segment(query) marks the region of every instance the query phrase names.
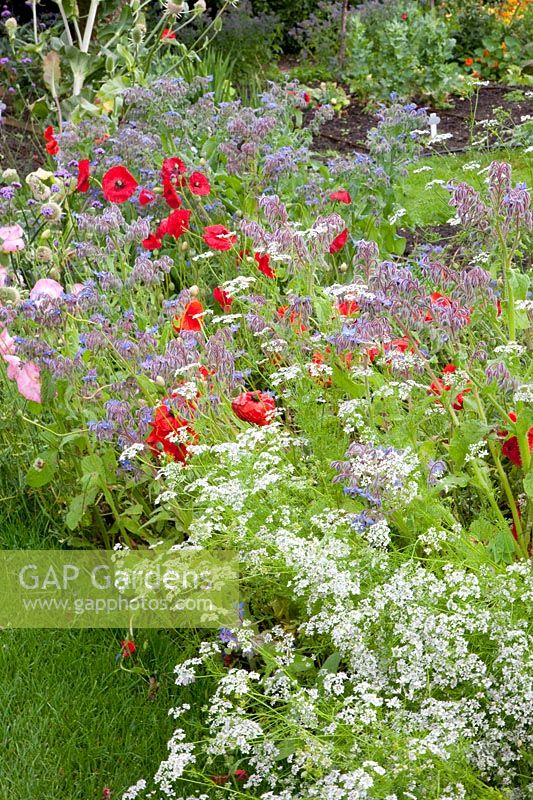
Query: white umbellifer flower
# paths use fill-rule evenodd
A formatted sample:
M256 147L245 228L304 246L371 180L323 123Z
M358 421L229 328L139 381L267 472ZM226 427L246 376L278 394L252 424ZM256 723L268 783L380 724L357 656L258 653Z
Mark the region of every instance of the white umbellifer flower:
M434 527L430 527L423 533L418 536L418 541L423 547L424 552L429 555L434 552L438 552L442 549L442 545L447 541L448 541L449 535L445 530L440 530Z
M367 527L361 534L372 547L379 549L386 549L390 543L391 539L389 526L385 519L377 521L373 524Z
M489 456L489 453L487 445L484 441L479 441L479 442L469 445L465 458L465 463L474 462L479 459L483 460Z
M294 380L302 375L302 369L298 364L294 364L288 367L282 367L270 375L270 382L273 387L275 387L281 384Z
M389 224L394 225L402 218L407 214L407 210L404 208L398 208L393 214L389 216L388 220Z
M126 792L122 794L122 800L134 800L138 797L139 793L145 789L147 784L145 780L141 778L135 785L130 787Z
M522 355L526 352L526 348L522 345L515 341L510 341L504 345L501 345L494 348L494 353L514 357L518 357Z
M173 396L177 396L182 397L187 400L193 400L197 398L198 394L198 387L196 381L187 381L176 388L173 392Z
M481 166L481 164L477 162L473 161L467 163L462 166L462 170L466 172L470 171L479 170Z
M180 706L174 708L170 708L167 715L171 716L175 719L177 719L184 714L189 711L191 707L189 703L185 703Z
M169 502L173 500L177 497L177 493L171 490L167 490L158 495L154 500L154 504L157 505L163 504Z
M490 259L490 253L481 251L470 259L470 264L476 264L480 263L483 264L487 263Z
M135 458L138 454L144 451L145 447L144 443L134 443L123 450L119 457L120 462L131 460Z
M307 366L308 371L310 376L314 378L319 378L325 376L330 376L334 373L332 367L326 364L321 364L313 362L309 362Z
M222 284L222 288L230 297L234 298L239 297L242 293L247 291L256 281L255 277L239 276Z
M432 179L434 180L427 182L424 188L429 189L435 186L445 187L447 182L442 179Z
M431 139L432 143L445 141L446 140L453 138L453 134L451 133L440 133L442 134L437 134Z
M413 169L413 174L417 174L425 172L431 171L434 169L430 166L428 165L424 165L420 167L414 170Z
M533 404L533 383L520 385L515 391L513 397L514 403L522 402L530 404Z
M213 316L211 322L214 324L226 324L230 325L243 318L242 314L236 313L238 314L228 314L216 316Z

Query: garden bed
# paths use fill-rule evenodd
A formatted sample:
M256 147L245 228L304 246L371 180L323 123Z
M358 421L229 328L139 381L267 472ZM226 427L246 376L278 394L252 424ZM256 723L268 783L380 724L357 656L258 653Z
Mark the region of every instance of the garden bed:
M533 96L527 97L523 87L511 87L497 84L481 86L478 93L471 98L452 98L453 107L448 109L435 109L429 103L428 110L436 112L441 120L438 129L439 134L452 134L449 138L431 148L431 153L445 153L462 151L470 144L473 133L479 132L481 137L484 130L482 126L472 129L472 120L479 122L492 119L496 109L502 109L508 116L508 127L519 124L524 116L533 116ZM365 138L367 133L376 124L375 116L352 94L350 105L347 109L324 124L314 140L315 150L334 150L345 153L356 151L366 152ZM509 100L509 94L514 91L523 93L523 100ZM305 117L310 121L313 117L315 112L309 111ZM418 105L424 105L422 100Z

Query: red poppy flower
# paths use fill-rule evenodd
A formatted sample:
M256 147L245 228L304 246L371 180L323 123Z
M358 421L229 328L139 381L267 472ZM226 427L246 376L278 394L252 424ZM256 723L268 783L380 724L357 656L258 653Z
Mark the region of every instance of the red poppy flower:
M165 180L163 183L163 197L170 208L175 209L179 208L182 202L179 196L173 183L169 180Z
M207 245L214 250L226 251L232 248L237 243L237 236L229 231L226 227L217 224L217 225L208 226L204 229L203 238Z
M216 287L213 291L213 297L216 302L220 305L224 313L229 313L233 302L233 298L226 292L220 287Z
M431 383L428 392L440 396L443 391L450 392L453 387L441 379L438 379ZM456 395L452 405L453 409L458 411L462 409L464 404L464 394L468 393L472 390L468 388L463 389ZM443 375L452 374L457 370L454 364L448 364L443 368L442 373Z
M215 370L210 370L204 365L200 365L198 368L198 372L202 378L206 379L211 376L215 374Z
M122 655L125 659L136 652L136 647L135 642L129 639L121 640Z
M188 231L191 211L187 209L179 209L174 211L167 217L161 221L156 231L156 237L162 238L162 236L167 235L177 239L187 231Z
M261 426L269 425L273 418L276 406L274 399L269 395L263 392L257 391L248 391L241 394L232 401L232 408L237 417L242 420Z
M302 96L303 99L306 104L309 104L311 101L311 97L309 93L305 92L304 92Z
M472 57L467 57L464 61L465 65L467 66L471 66L473 65L474 61Z
M333 254L341 250L344 246L348 238L348 229L346 228L334 239L329 248L329 252Z
M316 382L325 387L325 388L329 388L333 382L331 376L327 375L315 375L311 365L309 365L308 370L310 377L314 378ZM326 363L326 358L323 354L318 351L315 351L311 359L312 364L320 366ZM326 348L326 352L330 352L330 348Z
M522 460L517 436L512 436L504 442L502 446L502 453L518 467L522 467ZM528 440L529 450L533 452L533 427L531 427L528 432ZM512 422L516 423L517 419L517 413L513 411L508 414L508 415ZM501 431L499 435L507 435L507 431Z
M81 193L87 192L89 188L90 164L89 159L81 159L78 164L77 191Z
M139 203L142 207L152 203L156 198L156 196L154 192L146 188L142 188L139 194Z
M201 331L203 327L203 319L204 309L200 301L193 299L186 307L183 313L180 317L176 316L173 322L173 327L176 332L184 330L195 331Z
M401 14L401 20L403 21L407 21L408 19L408 14L405 12Z
M409 348L409 342L407 337L404 337L392 340L383 344L383 349L385 353L392 350L402 353L406 352ZM374 362L380 351L379 347L375 346L367 349L367 354L371 362Z
M177 186L183 186L185 181L183 177L186 171L186 165L180 158L176 157L164 159L161 170L161 176L162 182L168 181Z
M205 175L199 172L193 172L189 178L189 188L192 194L200 196L206 196L210 194L211 187L209 182Z
M447 297L443 295L438 292L433 292L430 296L430 300L431 306L447 307L451 305L451 300ZM430 311L428 311L425 316L425 321L432 321L433 317Z
M50 155L56 155L59 151L59 146L58 142L54 139L51 139L53 140L47 142L45 146L45 147L47 151Z
M330 194L330 199L333 201L338 201L347 204L351 203L351 196L347 190L340 189Z
M248 780L249 776L248 772L245 770L241 769L237 769L234 773L234 778L238 781L243 781Z
M147 238L142 241L142 245L144 249L149 250L154 250L162 248L162 239L155 234L151 234Z
M59 151L59 145L55 138L53 126L49 125L43 132L43 137L46 143L45 147L47 151L50 155L56 155Z
M352 300L345 300L338 304L337 308L341 316L351 316L355 314L359 311L359 307L356 301Z
M164 452L171 456L175 461L185 462L188 455L188 451L186 445L180 442L170 441L169 436L173 437L180 432L186 433L194 439L197 437L187 421L175 416L173 412L163 403L155 409L154 419L150 424L152 431L146 439L146 441L155 455Z
M136 191L138 184L136 180L130 172L123 166L115 166L108 170L102 178L102 187L105 198L109 201L115 203L120 204L128 200Z
M271 279L275 279L276 275L275 271L270 267L270 256L267 254L261 254L255 251L254 257L258 267L259 271L267 277Z
M297 332L302 333L307 330L306 326L301 322L300 316L294 308L289 315L289 319L290 323L294 325L298 325L298 329ZM277 309L277 315L281 318L285 317L289 309L289 305L283 305Z
M176 33L169 28L165 28L162 32L160 38L161 40L170 39L176 39Z

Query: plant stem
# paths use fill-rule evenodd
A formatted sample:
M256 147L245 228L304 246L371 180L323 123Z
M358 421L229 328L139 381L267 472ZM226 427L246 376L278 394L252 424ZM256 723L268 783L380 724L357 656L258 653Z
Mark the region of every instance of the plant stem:
M509 338L512 342L516 340L515 310L514 309L514 295L510 279L510 258L508 249L502 232L499 220L496 224L496 230L501 249L505 297L507 312L507 319L509 334Z
M88 16L85 25L82 43L80 48L81 52L88 53L89 47L96 18L97 11L100 0L91 0L91 3Z
M56 0L64 26L68 44L71 46L73 45L73 41L67 17L64 9L62 0Z
M38 30L37 25L37 9L36 11L37 0L32 0L32 9L33 31L35 45L39 44Z

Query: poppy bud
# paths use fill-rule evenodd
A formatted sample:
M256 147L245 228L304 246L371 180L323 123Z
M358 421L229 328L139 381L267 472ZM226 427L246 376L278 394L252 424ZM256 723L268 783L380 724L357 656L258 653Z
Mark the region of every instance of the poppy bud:
M190 295L191 294L193 297L198 296L198 295L200 291L198 286L196 285L194 285L189 288Z

